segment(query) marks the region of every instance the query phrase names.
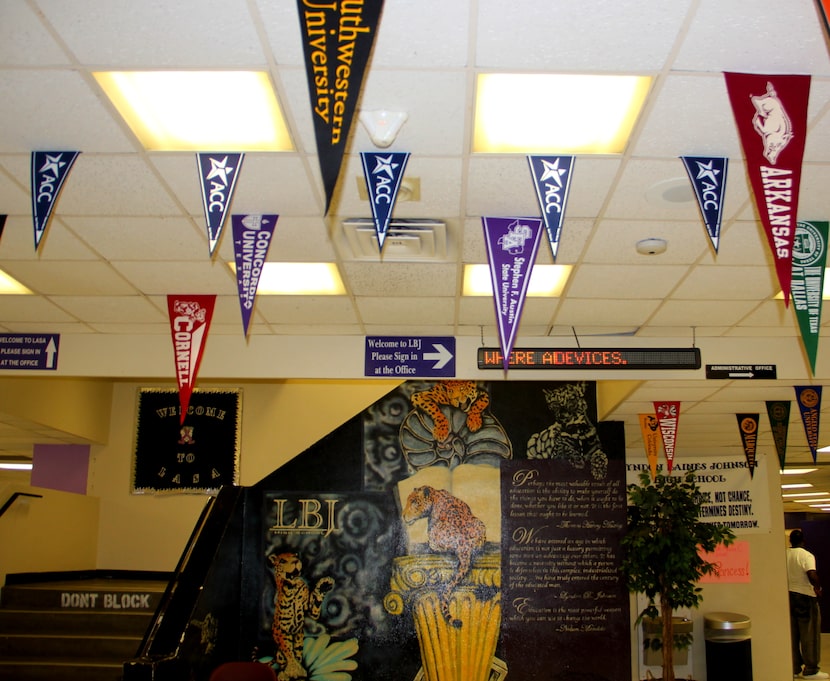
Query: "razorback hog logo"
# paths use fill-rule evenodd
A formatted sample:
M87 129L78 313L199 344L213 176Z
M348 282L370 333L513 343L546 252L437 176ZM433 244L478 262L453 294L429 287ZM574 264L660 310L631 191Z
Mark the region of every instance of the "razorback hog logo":
M781 152L793 138L792 125L788 115L772 84L768 82L766 86L766 93L758 96L750 95L751 101L756 110L752 121L754 129L762 137L764 149L763 155L771 164L775 165Z

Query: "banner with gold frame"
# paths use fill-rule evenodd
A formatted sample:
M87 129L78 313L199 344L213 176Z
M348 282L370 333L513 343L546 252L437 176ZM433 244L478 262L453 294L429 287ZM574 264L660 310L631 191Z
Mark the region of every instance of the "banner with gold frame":
M179 392L175 390L140 388L138 394L135 444L132 469L131 490L132 494L215 493L223 485L238 484L238 471L241 413L241 390L194 390L183 422L180 418Z

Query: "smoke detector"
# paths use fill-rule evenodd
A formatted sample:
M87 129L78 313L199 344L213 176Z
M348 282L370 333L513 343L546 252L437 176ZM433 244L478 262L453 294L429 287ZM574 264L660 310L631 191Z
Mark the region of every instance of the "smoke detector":
M635 246L637 253L644 255L655 255L664 253L667 248L667 241L660 238L647 238L637 242Z

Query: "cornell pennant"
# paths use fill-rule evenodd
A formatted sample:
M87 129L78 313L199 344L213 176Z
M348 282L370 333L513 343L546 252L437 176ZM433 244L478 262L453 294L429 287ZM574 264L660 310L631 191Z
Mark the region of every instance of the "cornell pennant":
M186 316L180 316L175 318L173 323L175 346L175 358L177 378L179 386L184 386L188 384L190 376L191 364L191 355L193 328L193 320Z

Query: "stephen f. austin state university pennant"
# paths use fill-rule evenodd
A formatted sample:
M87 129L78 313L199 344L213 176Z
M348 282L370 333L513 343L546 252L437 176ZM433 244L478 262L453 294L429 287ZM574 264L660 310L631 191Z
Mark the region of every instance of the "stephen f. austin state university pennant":
M209 244L209 254L212 256L220 238L228 213L244 156L242 153L198 153L197 158L200 176L200 183Z
M298 8L318 157L325 193L325 212L328 212L337 181L358 98L374 41L384 0L368 0L346 3L305 0L298 0Z
M792 250L795 236L801 173L807 130L807 110L810 86L810 75L765 75L734 73L725 74L727 89L747 163L747 168L756 203L775 263L777 275L784 294L785 304L790 305Z
M34 226L34 235L35 251L38 248L50 217L64 183L72 167L80 152L76 151L65 152L57 151L47 151L45 152L32 152L31 157L31 195Z

